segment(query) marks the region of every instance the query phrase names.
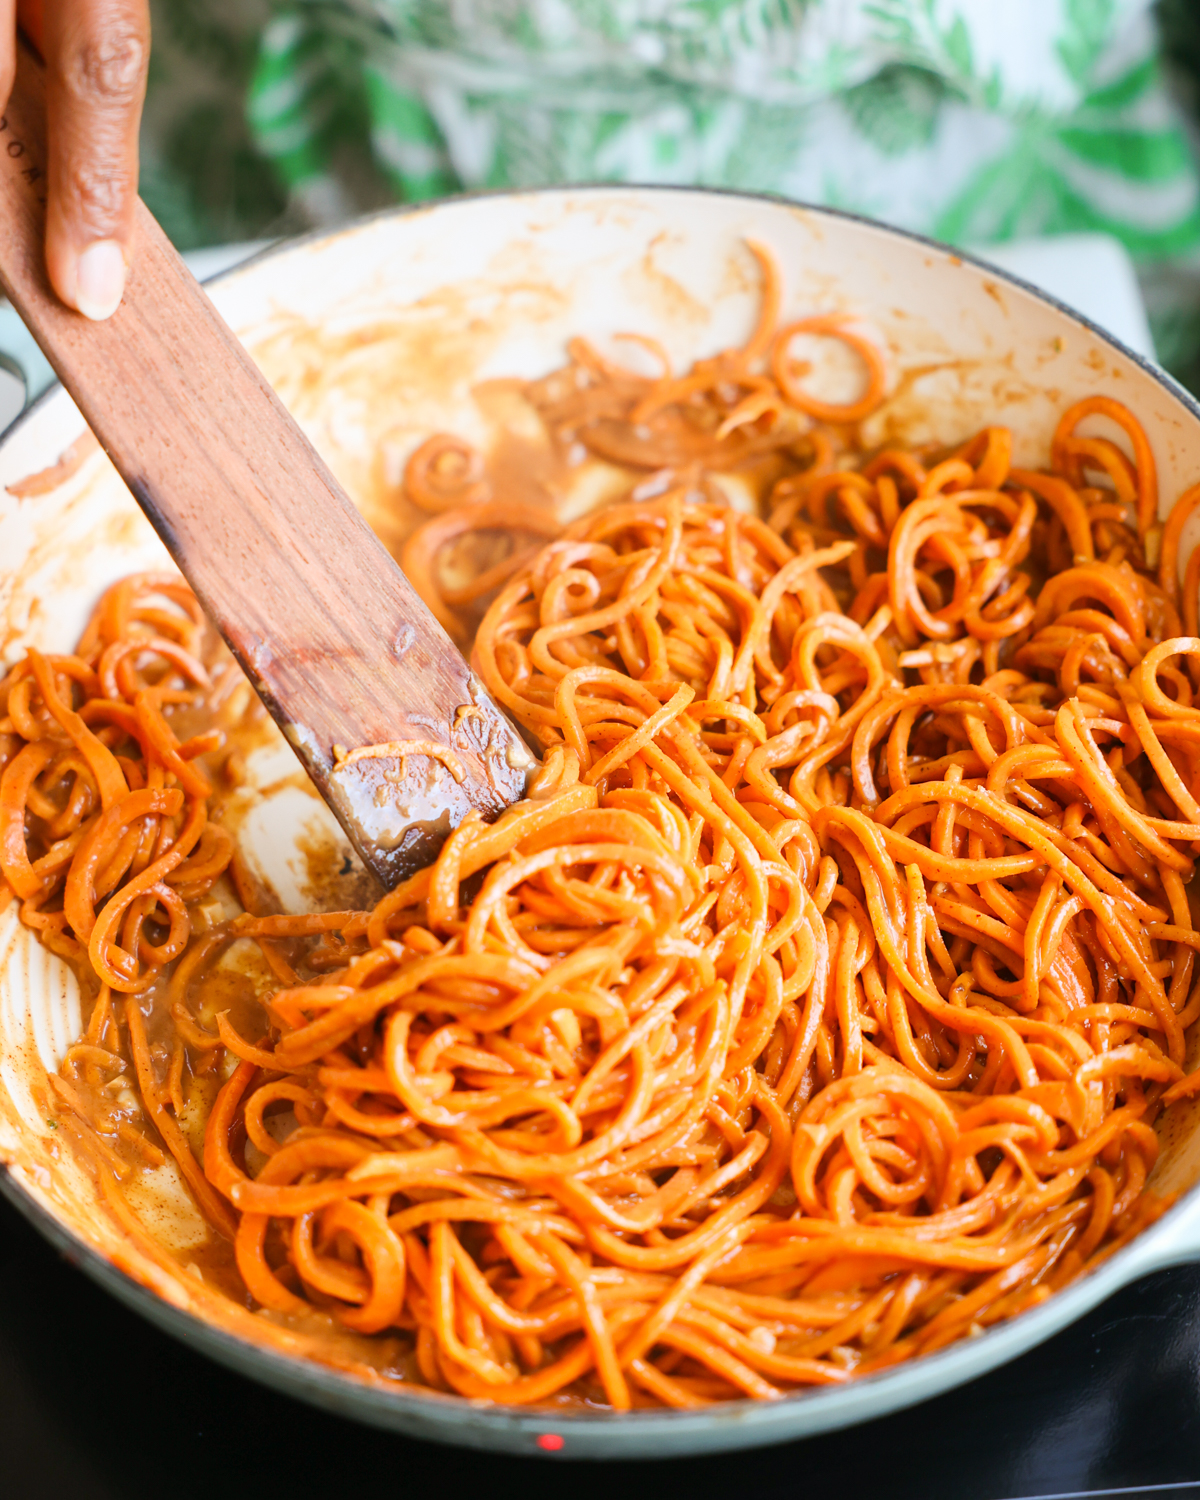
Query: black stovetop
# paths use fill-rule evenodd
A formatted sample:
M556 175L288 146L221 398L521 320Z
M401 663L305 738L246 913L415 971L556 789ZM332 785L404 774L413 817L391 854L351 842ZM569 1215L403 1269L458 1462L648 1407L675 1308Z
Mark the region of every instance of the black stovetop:
M311 1410L230 1373L148 1326L65 1263L6 1202L0 1200L0 1492L13 1500L450 1500L521 1494L523 1500L604 1493L622 1500L707 1500L911 1500L1012 1500L1016 1497L1117 1492L1200 1497L1200 1265L1158 1273L1125 1290L1081 1322L1002 1370L913 1409L857 1428L773 1448L686 1460L579 1465L453 1450L384 1434Z

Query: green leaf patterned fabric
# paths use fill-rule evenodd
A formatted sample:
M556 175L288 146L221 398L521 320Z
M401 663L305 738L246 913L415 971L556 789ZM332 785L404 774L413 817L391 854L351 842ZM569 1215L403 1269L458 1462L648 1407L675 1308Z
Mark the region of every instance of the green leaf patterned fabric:
M290 189L311 192L349 146L368 154L396 196L418 200L460 188L540 185L575 180L692 183L768 191L849 208L951 240L1000 241L1017 235L1107 229L1143 258L1175 257L1200 246L1200 201L1195 163L1160 76L1150 6L1145 0L531 0L293 0L276 11L263 33L250 89L249 116L255 139Z

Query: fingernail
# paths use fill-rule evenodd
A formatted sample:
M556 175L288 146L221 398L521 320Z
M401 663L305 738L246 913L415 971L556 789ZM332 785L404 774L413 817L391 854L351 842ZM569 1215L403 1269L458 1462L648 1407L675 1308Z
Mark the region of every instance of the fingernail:
M121 247L115 240L102 240L89 245L79 256L76 275L76 305L79 311L92 320L104 320L111 316L119 306L124 288L126 269Z

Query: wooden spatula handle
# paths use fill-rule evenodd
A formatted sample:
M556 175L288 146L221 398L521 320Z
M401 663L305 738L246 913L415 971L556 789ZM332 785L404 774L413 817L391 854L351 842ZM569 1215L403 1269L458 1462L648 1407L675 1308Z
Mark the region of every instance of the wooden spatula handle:
M366 862L387 885L432 857L445 834L473 806L492 816L521 794L532 759L513 727L482 690L467 665L291 418L139 200L125 298L111 321L95 324L59 303L49 285L43 259L46 183L44 85L41 64L22 48L13 95L0 126L0 282ZM411 750L340 762L343 748L407 743Z

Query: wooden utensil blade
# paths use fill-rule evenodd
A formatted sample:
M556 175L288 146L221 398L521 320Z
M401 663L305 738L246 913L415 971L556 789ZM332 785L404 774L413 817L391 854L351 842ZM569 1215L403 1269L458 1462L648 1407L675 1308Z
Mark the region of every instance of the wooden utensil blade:
M0 126L0 282L369 869L388 887L435 856L445 836L473 806L491 819L522 794L535 761L517 730L497 707L217 313L144 205L138 201L125 299L110 321L95 324L60 303L49 286L42 251L45 216L45 108L41 65L22 47L12 99Z

